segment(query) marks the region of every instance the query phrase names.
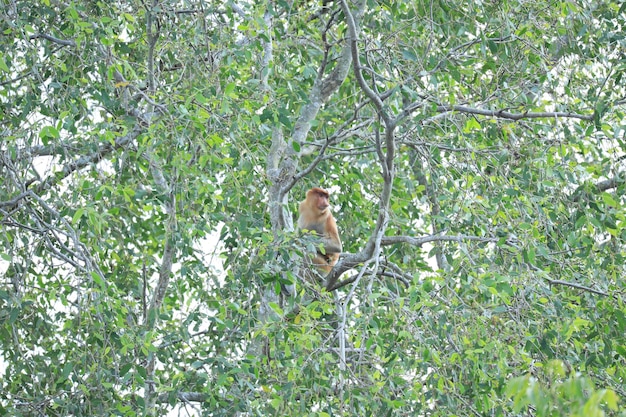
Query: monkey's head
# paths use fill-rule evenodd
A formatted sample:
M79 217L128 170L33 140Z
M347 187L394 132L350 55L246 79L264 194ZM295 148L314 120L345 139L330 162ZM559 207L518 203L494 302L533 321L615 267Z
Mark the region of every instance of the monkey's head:
M322 213L326 211L330 207L329 200L329 192L323 189L318 187L314 187L307 192L307 199L311 199L315 207Z

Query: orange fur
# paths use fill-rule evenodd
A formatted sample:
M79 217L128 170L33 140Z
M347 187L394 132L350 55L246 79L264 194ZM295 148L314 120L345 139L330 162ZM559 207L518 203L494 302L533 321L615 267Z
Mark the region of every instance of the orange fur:
M321 188L315 187L307 191L306 198L300 203L299 212L298 227L302 230L307 230L315 233L320 236L324 247L324 253L318 250L316 254L311 256L311 262L317 269L326 273L330 272L338 260L339 255L342 251L342 245L339 236L336 222L329 208L329 192Z

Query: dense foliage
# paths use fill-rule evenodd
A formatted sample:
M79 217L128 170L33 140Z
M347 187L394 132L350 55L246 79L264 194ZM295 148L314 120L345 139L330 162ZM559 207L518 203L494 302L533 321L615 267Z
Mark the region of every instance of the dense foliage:
M626 3L607 1L339 1L2 0L0 27L0 258L0 414L19 416L254 415L581 416L626 415L626 272L625 55ZM346 254L324 283L301 279L304 253L316 243L293 229L298 203L308 188L319 185L329 189Z

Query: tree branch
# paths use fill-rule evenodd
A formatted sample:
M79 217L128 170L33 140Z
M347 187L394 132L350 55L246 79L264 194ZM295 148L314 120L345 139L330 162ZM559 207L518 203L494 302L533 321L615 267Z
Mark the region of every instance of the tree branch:
M379 204L379 212L375 227L363 250L359 253L342 259L325 278L325 286L328 291L334 288L339 277L347 270L359 264L378 257L389 217L388 215L395 173L394 161L395 155L395 138L394 131L396 127L396 122L389 114L384 107L383 100L377 93L368 86L363 74L359 56L358 41L359 30L355 19L346 0L341 0L341 7L346 19L346 23L348 27L348 40L351 52L353 72L359 86L366 96L375 106L379 117L383 120L385 137L384 141L385 149L383 153L383 145L377 129L376 134L376 149L382 169L383 184ZM362 13L365 6L365 1L360 1L358 8L359 13Z
M575 283L565 281L561 280L553 280L546 277L545 278L551 286L552 285L561 285L570 287L574 288L593 293L599 295L604 296L608 296L609 294L605 292L597 290Z
M624 183L624 180L621 180L616 177L613 177L613 178L606 180L598 182L595 186L599 192L603 192L608 190L610 189L617 188L619 184Z
M190 402L196 402L201 403L209 400L210 396L207 394L199 392L181 392L176 392L176 398L180 400L185 403ZM162 403L169 403L169 397L170 393L166 392L159 394L157 402Z
M47 34L39 33L40 34L35 34L30 36L31 41L33 39L42 38L52 42L58 44L65 46L72 46L72 47L76 46L76 44L74 40L66 40L58 38L55 37Z
M382 98L374 91L369 87L363 76L358 47L358 31L356 22L346 0L341 0L341 6L346 18L346 22L348 26L348 40L351 52L355 77L359 86L375 106L384 122L386 126L392 126L394 123L389 115L385 110Z
M614 189L626 183L626 179L617 176L606 180L600 181L592 186L594 188L592 192L596 192L600 193L612 189ZM571 200L574 202L579 202L583 196L587 194L584 189L585 185L581 185L572 193Z
M487 243L492 243L500 241L500 238L481 237L477 236L463 235L454 236L446 235L431 235L423 237L417 238L409 236L385 236L382 240L382 245L390 245L400 243L406 243L415 246L421 246L426 243L433 242L440 242L445 241L454 242L473 241Z
M273 228L283 228L287 223L285 209L287 202L287 195L297 182L294 178L297 168L297 163L291 142L295 142L301 145L305 144L313 121L317 116L321 107L338 88L342 84L350 70L351 56L350 49L346 45L335 62L334 70L326 77L324 77L326 62L321 63L316 78L309 94L309 101L302 109L295 123L293 131L289 140L285 140L281 132L273 132L272 143L268 160L266 171L271 181L270 192L270 200L271 220ZM272 57L271 36L268 26L268 40L264 48L263 64L268 66ZM311 172L323 157L323 152L331 142L327 141L318 158L306 169L298 175L298 179ZM267 14L266 24L271 26L271 20ZM264 88L270 90L270 86L266 84ZM267 84L267 78L263 81Z
M61 171L52 174L36 187L36 193L38 194L49 189L56 184L73 173L89 165L95 164L101 161L105 156L109 154L114 150L125 146L136 138L141 132L143 130L137 127L125 136L116 138L113 144L106 142L101 145L98 150L88 155L83 156L76 160L65 165Z
M494 117L513 120L540 118L574 118L583 120L592 121L594 117L594 114L588 115L566 112L533 112L513 113L503 110L491 110L474 108L460 105L442 105L437 107L437 111L442 113L451 112L455 112L479 115L490 117Z

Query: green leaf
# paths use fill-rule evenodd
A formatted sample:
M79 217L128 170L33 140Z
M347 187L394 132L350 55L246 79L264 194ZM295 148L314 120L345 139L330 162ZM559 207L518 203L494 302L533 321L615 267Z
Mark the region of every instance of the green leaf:
M417 61L417 57L414 52L406 49L402 51L402 56L406 59L410 61Z
M74 225L79 224L80 220L85 212L85 210L83 207L79 207L74 214L73 219L72 217L72 222Z
M0 70L1 70L6 73L10 73L10 70L4 58L3 54L0 53Z
M236 83L232 82L228 84L227 84L224 90L224 95L230 98L234 98L233 99L237 98L237 95L235 91L236 87Z
M277 314L280 316L282 316L284 315L284 311L283 310L277 303L271 302L270 301L269 305L272 310Z
M39 136L42 140L45 146L49 143L49 139L57 139L61 136L60 135L58 131L55 127L51 126L44 126L41 130L39 134Z
M605 204L612 207L618 208L619 206L618 202L615 200L611 194L604 192L601 195L602 198Z

